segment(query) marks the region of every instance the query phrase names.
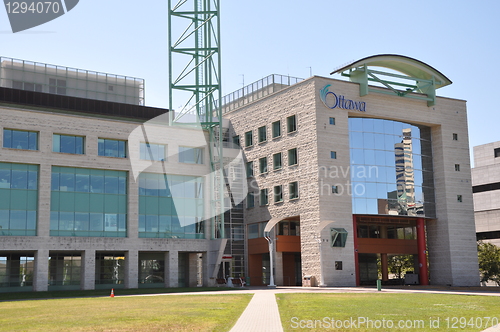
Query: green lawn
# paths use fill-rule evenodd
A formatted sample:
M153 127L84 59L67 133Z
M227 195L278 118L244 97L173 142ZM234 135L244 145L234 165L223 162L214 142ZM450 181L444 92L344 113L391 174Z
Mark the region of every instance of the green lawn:
M218 331L229 331L246 307L252 296L251 294L231 295L201 295L174 295L121 297L56 299L48 300L33 300L0 302L0 331Z
M276 294L280 312L282 324L285 331L382 331L481 331L498 323L500 319L500 297L457 295L425 294L391 294L381 293L361 294L333 293L323 294Z

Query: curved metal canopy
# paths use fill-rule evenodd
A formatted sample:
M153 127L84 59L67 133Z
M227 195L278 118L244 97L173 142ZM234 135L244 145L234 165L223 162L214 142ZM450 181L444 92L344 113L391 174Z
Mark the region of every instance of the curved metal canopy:
M353 62L334 71L330 74L341 73L346 70L356 68L361 66L380 67L394 70L414 78L430 80L434 77L436 81L435 87L438 88L452 84L452 81L439 71L427 64L419 60L405 56L393 54L381 54L379 55L369 56Z

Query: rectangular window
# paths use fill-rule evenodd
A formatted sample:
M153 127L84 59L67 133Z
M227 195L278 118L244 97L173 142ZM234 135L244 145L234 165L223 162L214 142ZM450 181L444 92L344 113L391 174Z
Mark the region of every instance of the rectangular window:
M336 151L331 151L330 155L331 157L331 159L337 159L337 155Z
M141 142L140 145L140 160L162 161L166 161L166 145L160 144L147 143Z
M280 137L281 135L281 122L279 121L277 121L272 123L272 138Z
M42 85L42 84L33 83L18 81L13 81L13 86L11 86L15 89L19 89L28 91L43 92Z
M98 155L103 156L121 158L126 158L126 141L120 140L108 139L98 138Z
M233 144L237 146L240 146L240 137L238 136L234 136L233 139Z
M335 118L333 117L329 117L329 124L331 125L335 125Z
M494 151L494 157L496 158L500 157L500 148L495 148Z
M251 161L246 163L246 169L247 177L252 177L254 176L253 165L253 161Z
M292 149L288 150L288 165L290 166L298 164L298 157L297 148Z
M332 247L345 247L346 242L348 233L344 228L331 228L330 233L331 231L331 240L330 242Z
M289 198L291 199L295 199L299 197L299 195L298 182L296 181L289 184Z
M266 126L263 126L258 128L258 139L259 143L261 143L267 141L267 133Z
M455 171L460 171L460 164L455 164Z
M255 205L255 198L254 193L250 192L249 192L247 196L247 202L246 200L247 206L247 208L253 208Z
M264 157L259 159L259 171L262 175L262 173L267 173L267 157Z
M248 227L248 238L250 239L254 239L259 237L259 224L257 223L253 223L255 224L249 224Z
M462 195L457 195L457 200L458 202L462 202Z
M273 168L274 170L278 170L282 168L282 154L280 153L278 153L273 155Z
M9 129L4 129L3 136L3 147L8 148L28 150L38 150L38 132L25 131Z
M61 95L66 95L66 80L51 78L49 80L49 93Z
M184 147L180 146L179 149L179 162L184 163L199 164L203 164L203 148L196 148Z
M296 116L294 115L292 116L287 117L287 131L288 133L295 132L297 129Z
M260 192L260 206L263 206L268 204L268 189L261 189Z
M283 194L282 185L277 185L279 186L274 186L274 202L276 203L283 202Z
M53 152L57 152L75 154L84 154L84 141L85 143L84 137L78 136L65 135L53 134Z
M456 140L454 141L458 140L458 134L457 133L453 133L453 140Z
M252 131L249 131L245 133L245 146L248 147L253 145L253 138Z
M332 186L332 194L338 194L338 186Z

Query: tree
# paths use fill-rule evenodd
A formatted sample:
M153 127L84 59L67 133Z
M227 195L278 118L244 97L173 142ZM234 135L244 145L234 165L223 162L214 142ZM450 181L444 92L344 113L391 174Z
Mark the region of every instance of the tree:
M388 261L388 268L389 272L395 274L395 276L399 279L403 278L403 273L405 273L409 271L410 270L414 270L414 260L412 255L392 255L394 256L389 256Z
M479 269L481 276L481 282L494 281L500 287L500 248L490 243L479 241L478 244L478 251Z

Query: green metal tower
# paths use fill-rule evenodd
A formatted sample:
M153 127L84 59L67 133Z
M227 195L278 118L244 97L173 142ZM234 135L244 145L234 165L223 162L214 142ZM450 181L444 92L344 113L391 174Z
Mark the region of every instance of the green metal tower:
M212 200L215 218L212 229L212 238L224 238L224 189L222 129L222 109L219 104L222 99L221 84L220 29L220 0L168 0L169 13L168 28L169 56L169 115L170 125L181 125L186 126L201 125L202 129L209 131L209 150L213 179L214 196ZM174 101L185 103L178 109L174 109ZM178 72L176 68L184 68Z

